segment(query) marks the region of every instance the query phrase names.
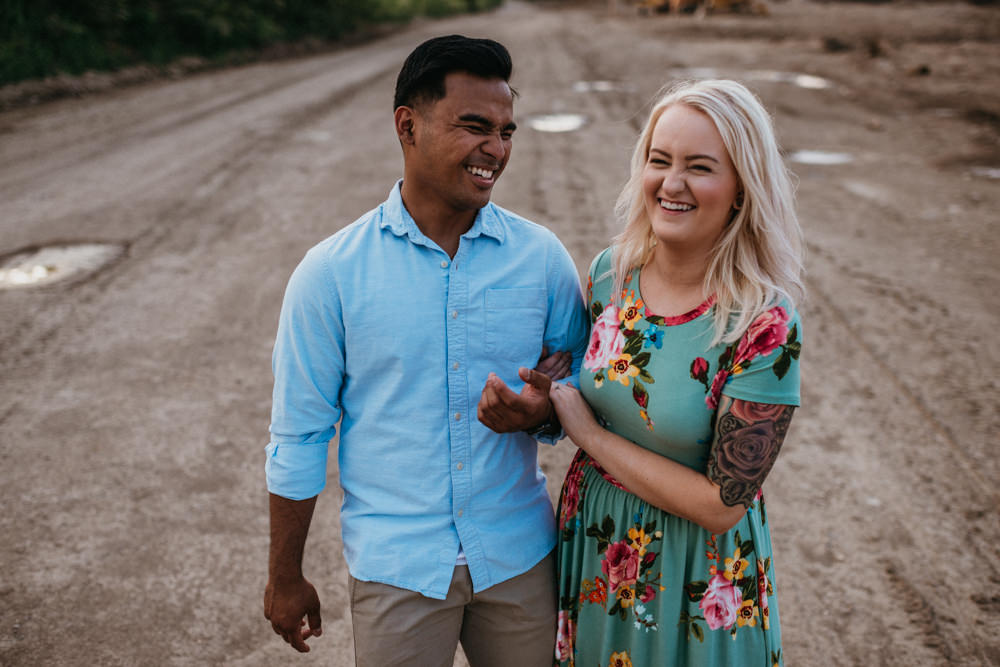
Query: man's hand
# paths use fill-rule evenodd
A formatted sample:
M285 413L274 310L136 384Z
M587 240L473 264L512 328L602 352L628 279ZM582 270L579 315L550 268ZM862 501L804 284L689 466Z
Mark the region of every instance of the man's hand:
M291 500L270 492L269 505L271 534L267 583L264 598L264 612L274 631L299 652L307 652L311 650L304 640L321 635L320 602L316 590L302 575L302 563L305 544L317 497L301 500ZM308 618L308 628L305 628L305 618Z
M315 589L304 577L296 580L279 582L269 581L265 589L264 604L265 617L270 620L273 630L299 652L307 652L311 649L304 641L311 637L318 637L322 634L319 597ZM305 626L308 617L308 627Z
M520 378L526 383L520 394L515 393L495 374L491 373L482 392L478 407L478 420L495 432L500 433L523 431L537 426L549 420L552 415L552 405L549 398L549 390L553 379L544 373L522 367L518 370Z
M547 348L543 347L541 357L534 370L546 374L553 380L558 380L566 377L570 374L572 366L572 355L567 351L558 351L549 356Z

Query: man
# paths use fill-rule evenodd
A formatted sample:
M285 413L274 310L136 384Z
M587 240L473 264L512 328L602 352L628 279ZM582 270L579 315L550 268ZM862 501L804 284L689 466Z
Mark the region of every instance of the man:
M491 190L508 162L514 130L510 56L500 43L452 35L426 41L409 55L397 79L394 120L404 159L404 175L383 204L309 251L290 279L281 313L273 360L275 383L267 472L271 519L271 549L264 610L275 631L300 652L310 650L305 640L322 633L317 592L302 574L302 555L316 497L325 485L327 445L341 421L338 458L343 501L340 518L347 566L358 665L451 665L459 640L473 667L550 665L555 634L554 515L537 462L537 444L527 432L543 428L553 413L548 397L549 377L532 367L545 349L571 351L574 376L586 347L586 313L573 260L551 232L490 203Z

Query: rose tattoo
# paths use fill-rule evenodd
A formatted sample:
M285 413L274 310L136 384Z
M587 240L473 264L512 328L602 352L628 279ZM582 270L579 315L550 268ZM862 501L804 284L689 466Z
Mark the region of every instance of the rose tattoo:
M707 476L721 487L721 498L727 506L743 505L749 507L776 459L792 416L795 406L759 404L735 399L728 407L717 422L715 439L709 457Z

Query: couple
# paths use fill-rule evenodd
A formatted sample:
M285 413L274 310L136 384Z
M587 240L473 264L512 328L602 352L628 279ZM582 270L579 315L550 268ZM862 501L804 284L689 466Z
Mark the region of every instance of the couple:
M328 446L340 421L338 464L344 497L340 513L358 665L448 666L460 641L472 666L595 665L765 665L782 664L771 545L760 488L782 443L798 399L799 324L794 305L801 297L800 237L789 180L767 114L753 95L734 81L701 82L676 88L656 103L635 148L629 180L617 202L624 230L590 267L585 305L572 259L552 233L489 202L492 189L508 161L514 130L510 54L493 40L448 36L425 41L410 54L397 77L394 121L404 158L403 178L380 206L310 250L289 279L272 360L275 382L266 469L270 497L271 543L264 612L276 632L300 652L321 632L320 599L301 571L304 547L317 495L325 486ZM563 484L558 516L554 515L538 465L536 439L552 443L565 434L580 448Z

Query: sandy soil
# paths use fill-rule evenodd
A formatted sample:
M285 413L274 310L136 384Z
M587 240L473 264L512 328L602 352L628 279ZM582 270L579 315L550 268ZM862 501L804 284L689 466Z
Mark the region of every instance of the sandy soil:
M494 14L418 23L378 41L324 55L154 82L0 114L0 254L61 241L121 242L127 252L103 271L46 287L0 291L0 564L0 665L353 665L334 483L321 497L309 544L306 569L324 599L324 634L310 655L298 657L271 632L260 611L268 545L263 466L270 395L270 350L284 282L306 249L383 200L402 165L390 127L392 82L405 53L428 36L451 32L497 37L515 56L518 123L514 156L494 200L553 228L583 271L616 229L609 212L647 103L663 83L708 69L750 83L774 114L784 149L849 152L851 163L822 166L792 164L799 176L799 206L809 245L803 402L782 456L767 484L788 665L1000 665L1000 535L997 458L1000 291L996 213L1000 204L1000 152L1000 11L962 3L820 4L793 0L770 4L770 16L609 16L603 1L575 6L510 3ZM577 133L545 134L527 127L531 114L585 113L589 123ZM540 452L554 495L574 448L566 442ZM830 82L826 88L800 87L767 72L808 74ZM574 83L612 81L611 90L583 90Z

